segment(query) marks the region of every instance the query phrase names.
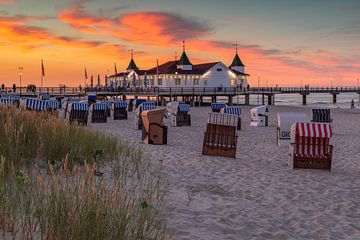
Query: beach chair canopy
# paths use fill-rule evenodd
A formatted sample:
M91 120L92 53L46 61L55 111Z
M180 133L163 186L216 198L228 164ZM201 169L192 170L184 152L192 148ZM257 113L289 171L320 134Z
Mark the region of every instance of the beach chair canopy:
M100 103L102 103L106 104L108 109L110 109L113 103L113 101L103 101Z
M144 111L141 113L141 117L143 121L144 127L147 133L148 131L149 133L149 124L152 123L156 123L160 125L162 125L164 117L164 115L166 111L166 109L153 109L155 110L150 110Z
M88 109L88 105L87 103L77 102L72 102L71 104L70 102L69 109L74 110L87 111Z
M135 105L138 106L143 103L148 101L144 100L146 99L135 99Z
M234 115L219 113L214 113L212 112L208 114L208 119L207 123L212 124L227 126L232 126L236 127L237 125L238 120L238 116Z
M251 109L251 116L264 116L267 111L268 113L268 109L266 105L261 105L263 106L259 106Z
M291 127L291 137L293 141L296 135L297 135L301 137L314 138L331 138L332 136L332 128L330 124L326 123L321 123L309 122L311 123L305 122L298 122L293 124Z
M18 103L18 100L14 98L0 98L0 103L1 105L5 105L7 106L14 105L17 101Z
M226 105L225 103L211 103L211 109L215 109L219 110L227 106Z
M59 109L61 105L60 106L60 102L54 99L50 99L49 101L48 99L49 108L52 109Z
M279 112L277 115L277 119L278 127L283 130L287 130L290 131L292 124L296 122L308 122L308 118L306 114L305 113L293 112Z
M180 103L178 107L178 110L181 112L189 112L190 110L190 105L185 103Z
M127 108L127 102L123 101L117 101L113 103L114 108Z
M9 98L13 99L20 100L21 97L17 95L13 94L6 93L2 93L1 96L1 98Z
M108 108L108 107L107 103L98 102L93 104L92 103L93 109L94 110L98 111L107 110Z
M331 110L328 108L315 108L313 109L312 110L312 116L313 121L318 122L332 122L331 114Z
M184 102L171 102L167 103L167 112L176 115L177 113L178 112L189 112L190 110L190 106Z
M50 95L46 93L40 93L39 95L39 99L44 100L50 100Z
M240 116L241 114L241 108L239 107L225 107L221 109L221 113L228 114L230 114Z
M25 105L27 109L36 110L47 110L49 108L49 104L48 101L32 98L27 98L25 101Z

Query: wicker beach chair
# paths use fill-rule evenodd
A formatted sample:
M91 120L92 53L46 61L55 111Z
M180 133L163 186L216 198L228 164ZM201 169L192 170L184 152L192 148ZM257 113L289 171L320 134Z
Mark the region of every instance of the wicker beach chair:
M239 107L227 107L229 106L222 108L220 111L220 113L235 115L238 117L237 128L237 130L241 130L241 108Z
M221 109L226 107L226 104L224 103L211 103L211 106L212 112L220 112Z
M251 109L250 111L251 115L251 121L250 126L259 127L267 127L268 125L268 117L266 114L268 111L268 109L266 105L262 105Z
M116 120L120 120L127 119L128 117L127 107L127 103L124 101L117 101L112 103L111 111L113 112L113 119Z
M277 114L277 145L280 147L289 147L290 143L290 137L291 127L293 123L298 122L309 122L308 119L307 115L305 113L293 112L281 112Z
M90 118L92 123L103 123L107 122L107 115L108 115L107 111L108 107L107 103L100 102L96 102L96 103L91 104L89 108L89 118Z
M231 157L234 158L236 157L237 141L236 129L238 120L238 116L234 115L218 113L209 113L207 125L205 134L204 134L202 155Z
M312 110L312 122L318 122L331 123L333 120L331 114L331 110L328 108L315 108L313 109Z
M323 169L331 170L332 157L333 153L333 147L330 142L332 135L332 128L330 124L326 123L294 123L291 127L291 143L289 149L289 166L292 168L300 168Z
M177 127L184 126L191 126L191 122L190 107L189 105L183 102L170 102L168 103L167 104L167 113L169 117L171 122L171 126Z
M89 108L87 103L79 102L73 102L68 104L67 113L67 121L68 119L70 123L74 123L75 122L81 124L87 125L88 115L88 110Z
M164 109L156 109L154 110L149 110L143 111L141 114L142 128L142 139L145 144L149 144L162 145L167 144L167 126L164 125L163 121L166 110Z
M135 110L135 118L134 116L135 124L135 128L136 130L140 130L142 129L141 114L143 111L154 110L157 108L155 102L150 102L150 101L148 102L144 102L139 105Z
M19 100L15 98L6 97L4 98L0 98L0 106L7 107L19 107Z
M20 105L26 109L28 110L35 111L45 111L49 109L49 102L45 100L42 100L34 98L26 98L22 100L21 99Z

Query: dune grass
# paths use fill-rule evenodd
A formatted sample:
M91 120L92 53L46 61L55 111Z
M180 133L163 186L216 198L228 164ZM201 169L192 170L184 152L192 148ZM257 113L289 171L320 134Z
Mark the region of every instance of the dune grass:
M11 239L129 239L165 239L166 233L166 221L164 209L164 189L160 180L161 172L152 168L149 162L144 159L141 151L118 141L115 137L105 135L80 126L66 124L51 114L30 112L17 109L8 109L0 108L0 232L4 236L9 235ZM106 164L112 173L99 174L97 170L100 163ZM51 163L56 160L61 162L60 167Z

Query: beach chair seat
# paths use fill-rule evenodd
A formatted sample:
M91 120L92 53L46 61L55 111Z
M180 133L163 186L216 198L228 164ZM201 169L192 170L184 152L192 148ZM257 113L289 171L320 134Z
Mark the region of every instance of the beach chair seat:
M147 144L162 145L167 144L167 126L164 125L163 122L164 115L166 111L165 109L157 109L153 110L149 110L143 111L141 114L142 128L142 139L145 144Z
M234 115L218 113L209 113L207 126L206 127L206 131L204 134L202 155L231 157L234 158L236 157L237 141L236 129L238 120L238 116Z
M268 125L268 117L266 114L268 111L268 109L266 105L262 105L251 109L250 111L251 117L251 121L250 126L257 127L267 127Z
M115 120L121 120L126 119L128 118L127 109L127 103L124 101L117 101L112 104L113 118Z
M333 147L330 143L330 139L332 135L332 130L331 126L327 123L294 123L291 127L291 135L290 154L289 165L293 168L301 168L324 169L331 170L332 159L333 151Z
M103 123L107 122L107 111L108 107L107 103L97 102L92 104L91 104L89 109L89 113L91 116L91 121L94 123Z
M169 117L171 122L171 126L176 127L187 126L191 126L191 124L190 105L189 105L184 102L171 102L167 103L167 114Z

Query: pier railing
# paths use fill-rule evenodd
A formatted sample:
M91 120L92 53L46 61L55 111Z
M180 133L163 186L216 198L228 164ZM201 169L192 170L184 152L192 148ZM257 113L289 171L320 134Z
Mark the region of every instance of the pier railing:
M98 94L107 95L105 94L114 95L129 94L146 95L155 95L178 96L194 95L217 96L255 94L263 94L267 95L278 94L299 94L322 93L326 93L335 94L349 92L360 93L360 87L252 87L248 88L232 87L224 88L226 87L150 87L136 87L112 89L108 88L90 88L68 87L40 87L32 89L25 87L20 88L7 88L1 89L1 92L14 92L17 94L30 95L32 94L47 93L51 95L83 95L90 92L94 92Z

